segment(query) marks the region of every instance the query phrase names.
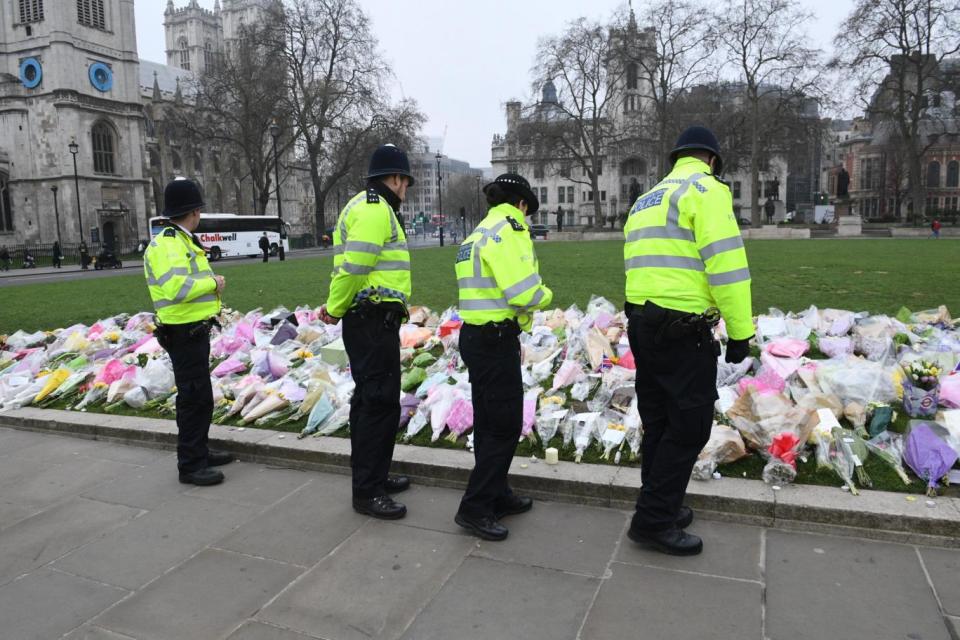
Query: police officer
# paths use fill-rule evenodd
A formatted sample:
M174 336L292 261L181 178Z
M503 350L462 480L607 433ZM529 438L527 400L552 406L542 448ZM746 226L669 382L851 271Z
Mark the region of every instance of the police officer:
M323 321L333 324L343 319L343 339L356 385L351 401L350 420L353 507L357 512L381 519L399 519L406 515L406 507L389 496L407 489L410 483L405 476L388 476L400 419L400 352L399 327L407 316L407 305L411 291L410 263L404 230L398 212L407 190L414 182L407 155L393 144L378 147L370 159L367 189L350 199L341 212L334 233L334 267L327 301L321 310Z
M705 127L690 127L682 133L670 155L671 173L633 203L625 228L626 305L629 319L628 335L637 366L636 390L643 427L642 454L642 486L628 534L631 539L672 555L693 555L702 552L701 539L683 530L691 524L694 513L682 503L695 459L708 440L713 420L719 346L713 340L712 328L723 316L729 338L726 354L727 362L741 362L749 353L749 340L754 334L751 311L751 283L745 251L733 210L730 189L716 177L722 171L722 158L716 136Z
M455 518L458 524L480 538L498 541L506 538L509 530L498 521L505 516L528 511L532 506L532 498L515 495L509 487L507 474L522 431L523 397L519 333L532 327L532 312L551 304L553 293L542 283L531 237L523 216L537 212L540 204L525 178L515 174L502 174L483 188L490 209L476 229L460 245L455 266L459 291L459 312L464 323L460 332L460 353L469 370L474 414L474 442L475 466Z
M164 192L164 216L167 220L162 231L149 243L144 255L144 269L149 291L156 313L156 337L171 359L177 389L176 416L178 431L177 455L180 483L205 486L221 483L225 476L214 467L230 463L234 458L228 453L208 449L207 440L213 409L213 397L209 368L209 337L211 325L221 308L220 296L225 286L225 278L214 274L208 264L202 245L194 233L200 221L200 210L204 205L199 188L193 181L178 177L167 185Z

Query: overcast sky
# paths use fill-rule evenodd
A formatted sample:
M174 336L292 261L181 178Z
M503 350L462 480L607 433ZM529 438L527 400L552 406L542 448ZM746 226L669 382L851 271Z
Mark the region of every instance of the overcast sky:
M504 102L512 98L530 100L530 74L537 37L560 32L566 23L578 17L606 18L625 3L621 0L485 0L466 2L449 0L359 0L373 20L376 35L396 77L396 95L415 98L429 119L423 134L440 137L446 131L443 153L478 166L489 166L491 137L505 130ZM137 38L141 58L166 63L163 23L164 0L136 0ZM836 29L852 8L852 0L800 0L817 18L809 33L812 43L827 49ZM211 9L215 0L198 0L200 5ZM189 0L174 0L176 7L185 6ZM638 14L642 3L633 2Z

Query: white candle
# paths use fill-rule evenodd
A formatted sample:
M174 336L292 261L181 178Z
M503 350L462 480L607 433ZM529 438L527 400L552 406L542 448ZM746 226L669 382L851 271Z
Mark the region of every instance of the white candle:
M545 450L545 460L546 464L554 465L558 464L558 451L555 447L550 447Z

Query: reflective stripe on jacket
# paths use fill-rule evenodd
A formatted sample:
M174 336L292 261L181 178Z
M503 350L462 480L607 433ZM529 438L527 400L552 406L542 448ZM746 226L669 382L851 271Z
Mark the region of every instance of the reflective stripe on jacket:
M751 279L744 246L733 210L731 193L727 186L712 176L708 165L696 158L685 157L678 160L667 177L637 199L630 210L624 230L625 240L626 300L638 306L649 300L662 307L692 313L701 313L710 307L718 307L725 321L731 339L746 339L754 334L751 297Z
M327 302L327 312L336 317L341 317L360 299L370 299L374 301L396 301L407 304L412 291L409 254L404 230L391 206L374 191L367 190L359 193L350 200L340 214L334 234L334 265Z
M543 309L552 302L553 292L542 283L538 270L538 263L528 229L523 223L523 213L512 205L502 204L490 209L484 219L460 246L455 265L459 294L459 313L464 322L479 325L516 318L523 330L529 330L532 325L532 315L535 310Z
M208 319L220 313L221 304L216 292L216 283L202 247L198 246L191 236L178 227L168 226L150 242L144 254L144 270L149 292L159 321L164 324L184 324Z

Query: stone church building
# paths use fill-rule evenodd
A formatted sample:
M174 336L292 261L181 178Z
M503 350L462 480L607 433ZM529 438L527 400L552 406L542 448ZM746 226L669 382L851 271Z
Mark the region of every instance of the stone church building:
M218 0L213 11L201 9L195 0L179 10L168 0L165 13L167 65L138 59L133 0L0 0L0 245L49 244L59 237L66 247L84 240L89 244L110 244L120 249L129 248L148 235L148 220L162 208L162 186L174 176L186 175L202 184L209 210L252 214L254 205L249 180L243 181L239 167L217 149L180 142L164 121L164 108L184 96L191 73L202 72L215 53L225 50L243 20L255 19L258 0ZM284 216L298 232L299 220L310 219L308 198L296 179L283 185Z

